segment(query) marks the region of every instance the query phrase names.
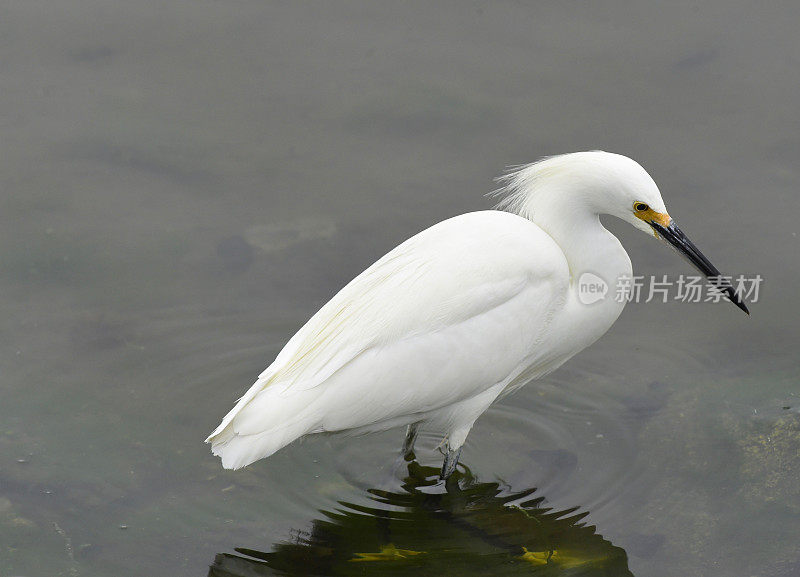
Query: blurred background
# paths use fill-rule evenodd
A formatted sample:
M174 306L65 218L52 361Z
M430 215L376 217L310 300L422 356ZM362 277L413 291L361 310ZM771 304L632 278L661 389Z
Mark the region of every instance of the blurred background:
M369 489L400 486L391 469L404 431L354 439L318 438L294 445L240 472L223 471L202 441L295 331L346 282L403 239L449 216L493 206L486 194L506 167L576 150L603 149L634 157L652 174L677 222L723 272L765 278L750 318L728 303L631 303L610 333L559 371L496 405L475 424L461 459L478 479L514 493L534 488L556 512L577 508L615 552L623 571L650 576L790 576L800 570L800 384L797 376L800 179L800 6L795 2L476 2L275 2L243 0L170 0L163 2L5 0L0 9L0 573L4 575L206 575L217 554L240 548L263 551L293 540L339 502L369 502ZM626 245L637 275L694 273L681 259L654 240L612 219L606 223ZM418 456L425 465L439 464L435 431L424 434Z

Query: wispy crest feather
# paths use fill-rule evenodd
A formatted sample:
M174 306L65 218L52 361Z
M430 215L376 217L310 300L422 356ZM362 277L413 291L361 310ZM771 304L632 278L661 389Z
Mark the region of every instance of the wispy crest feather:
M507 173L495 179L495 182L501 186L485 195L491 198L500 198L494 209L512 213L530 219L532 215L531 197L540 182L552 173L555 167L541 166L559 156L548 156L528 164L508 166Z

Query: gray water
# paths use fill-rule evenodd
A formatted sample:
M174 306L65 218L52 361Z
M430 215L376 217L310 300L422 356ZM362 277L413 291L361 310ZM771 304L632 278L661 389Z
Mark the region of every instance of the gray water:
M621 3L346 2L7 0L0 8L0 331L0 575L175 576L289 574L449 574L548 571L547 575L790 576L800 571L800 386L797 379L800 181L800 5L794 2ZM608 335L554 374L494 406L476 424L463 451L465 499L423 498L432 469L392 470L404 431L350 439L316 437L239 472L223 471L202 440L298 327L343 284L400 241L445 217L492 206L485 196L504 167L552 154L587 149L613 150L636 158L658 182L673 217L725 273L762 274L762 290L749 318L728 303L631 303ZM610 221L641 275L692 272L672 252L626 225ZM438 466L435 432L424 433L417 455L422 466ZM354 563L389 546L419 554ZM549 565L521 559L523 549L549 554ZM543 526L556 543L541 543Z

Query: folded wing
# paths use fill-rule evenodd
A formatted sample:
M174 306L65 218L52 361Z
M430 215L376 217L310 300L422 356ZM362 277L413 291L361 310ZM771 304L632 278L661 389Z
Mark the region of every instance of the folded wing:
M488 211L462 215L437 224L396 247L345 286L301 328L207 439L226 468L239 468L268 455L304 434L390 423L400 415L429 411L471 396L499 382L519 365L562 303L570 277L562 253L550 238L530 221L508 213Z

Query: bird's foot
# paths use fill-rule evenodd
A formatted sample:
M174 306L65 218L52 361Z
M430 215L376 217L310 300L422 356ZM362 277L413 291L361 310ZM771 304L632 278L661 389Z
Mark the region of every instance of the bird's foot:
M462 449L462 447L455 449L448 449L445 456L440 475L440 480L447 480L456 469Z

